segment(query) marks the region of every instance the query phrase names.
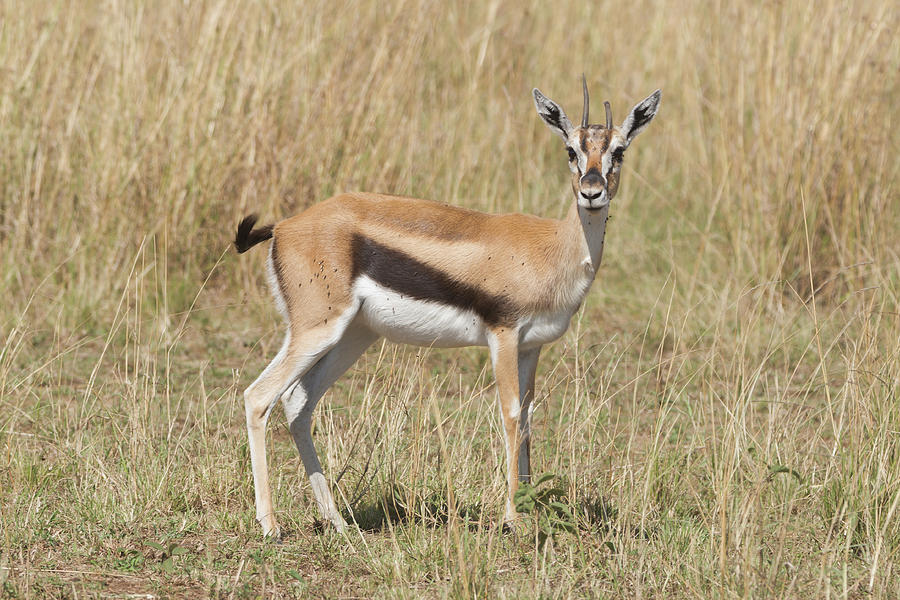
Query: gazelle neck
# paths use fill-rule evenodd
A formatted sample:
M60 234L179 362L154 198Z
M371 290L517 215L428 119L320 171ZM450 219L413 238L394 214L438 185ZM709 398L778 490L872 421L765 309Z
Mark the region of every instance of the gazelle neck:
M589 210L580 206L576 200L572 205L565 220L567 233L578 246L579 258L586 270L590 270L591 280L595 276L601 262L609 210L609 204L598 210Z
M576 200L572 205L567 215L560 223L555 244L558 251L558 266L549 287L555 290L553 306L571 314L580 306L589 290L599 268L602 256L607 217L609 209L608 205L596 211L589 211L579 206Z

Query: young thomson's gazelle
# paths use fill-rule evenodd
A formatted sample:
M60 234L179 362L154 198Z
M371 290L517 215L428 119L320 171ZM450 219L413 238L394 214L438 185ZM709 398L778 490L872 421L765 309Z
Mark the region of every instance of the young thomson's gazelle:
M345 526L325 478L311 436L311 416L321 396L381 335L392 341L434 347L488 346L493 364L503 425L508 472L505 522L516 519L513 497L519 483L530 477L530 407L534 394L535 371L541 346L562 336L585 296L600 265L609 204L617 191L624 152L657 113L661 95L658 90L634 107L621 125L614 128L608 101L605 125L589 125L588 88L583 80L584 104L581 126L574 126L559 106L536 89L532 90L537 111L548 127L565 141L574 200L566 218L560 221L521 214L492 215L424 200L366 193L347 193L331 198L276 224L254 229L255 215L247 216L238 227L235 242L238 253L272 237L267 266L271 290L289 328L279 353L244 394L258 520L266 535L280 535L271 498L264 441L267 418L278 399L282 398L287 419L322 516L341 531Z

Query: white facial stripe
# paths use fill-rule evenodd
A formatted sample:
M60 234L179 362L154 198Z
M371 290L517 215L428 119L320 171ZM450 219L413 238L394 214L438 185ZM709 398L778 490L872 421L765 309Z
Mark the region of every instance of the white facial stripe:
M584 174L587 167L587 156L582 151L580 147L580 139L573 139L573 143L567 143L566 147L568 152L569 147L575 152L576 160L574 164L571 160L568 160L568 164L571 171L574 173Z
M576 151L576 157L575 162L568 158L568 166L571 172L577 173L579 169L580 157ZM569 146L566 147L569 148Z
M603 158L603 170L605 177L610 171L615 172L619 172L621 166L621 162L618 164L613 164L612 158L615 153L620 150L623 151L627 148L627 144L620 141L613 137L613 140L610 144L607 153Z
M612 152L608 151L602 156L601 165L601 171L605 181L610 171L612 163Z

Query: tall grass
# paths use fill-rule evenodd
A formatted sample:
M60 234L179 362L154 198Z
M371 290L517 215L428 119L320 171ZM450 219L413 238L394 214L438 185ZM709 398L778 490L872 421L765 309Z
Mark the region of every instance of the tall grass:
M190 596L569 597L897 597L900 592L900 280L897 123L900 15L892 2L629 3L395 2L108 1L0 4L0 388L0 596L27 597L148 593ZM342 190L361 189L432 198L483 210L563 216L569 202L565 154L534 113L529 90L535 85L578 116L581 72L587 73L595 108L608 98L619 123L633 104L658 87L664 91L660 114L628 154L599 281L564 339L546 350L539 371L533 462L565 490L579 530L538 544L536 516L511 536L498 530L504 470L489 360L481 350L433 351L376 345L326 397L315 422L315 440L341 503L361 528L345 539L314 528L315 504L282 419L272 418L271 466L279 519L291 530L283 546L265 544L255 522L240 393L277 350L281 333L264 284L262 251L237 258L228 250L235 223L248 211L279 219Z

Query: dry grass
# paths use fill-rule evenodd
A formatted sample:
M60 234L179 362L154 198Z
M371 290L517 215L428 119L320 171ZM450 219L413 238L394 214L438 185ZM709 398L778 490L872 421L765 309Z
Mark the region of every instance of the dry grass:
M0 322L0 597L161 595L235 597L899 597L900 589L900 217L897 125L900 15L893 2L625 3L448 3L200 2L95 1L0 4L0 272L4 293ZM617 118L657 86L663 89L662 111L628 156L599 281L566 337L547 350L538 374L535 467L556 475L578 517L578 536L562 532L542 547L532 522L515 536L496 530L504 484L494 394L485 352L374 347L324 400L314 438L337 490L361 527L346 540L314 528L315 505L282 418L271 420L275 504L290 535L280 547L263 542L254 515L240 393L274 353L280 334L262 277L262 251L237 259L228 247L234 225L247 211L280 218L346 188L434 198L484 210L562 216L569 201L564 152L535 115L528 91L536 85L577 115L583 69L597 105L608 97Z

